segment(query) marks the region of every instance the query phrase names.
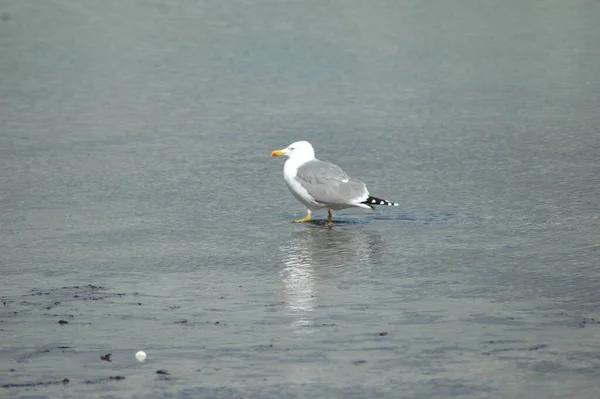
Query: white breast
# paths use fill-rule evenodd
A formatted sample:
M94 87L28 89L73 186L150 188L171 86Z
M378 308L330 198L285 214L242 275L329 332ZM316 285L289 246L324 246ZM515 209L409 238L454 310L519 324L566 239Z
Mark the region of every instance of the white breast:
M302 203L308 208L313 210L325 208L321 204L315 201L314 199L301 184L297 181L296 176L298 168L302 164L298 164L291 159L289 159L285 162L283 172L285 181L291 193Z

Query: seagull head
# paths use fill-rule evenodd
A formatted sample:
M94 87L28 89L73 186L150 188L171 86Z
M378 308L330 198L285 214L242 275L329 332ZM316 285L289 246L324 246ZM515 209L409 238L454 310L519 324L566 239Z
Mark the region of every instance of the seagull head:
M310 143L306 141L299 141L291 144L287 147L283 149L274 151L270 154L274 157L283 156L288 156L290 159L301 162L305 162L314 159L315 157L314 149Z

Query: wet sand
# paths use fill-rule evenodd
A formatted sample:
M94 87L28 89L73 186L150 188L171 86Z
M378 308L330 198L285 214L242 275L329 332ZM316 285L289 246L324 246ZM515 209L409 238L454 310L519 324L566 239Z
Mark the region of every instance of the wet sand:
M594 2L492 1L428 4L416 1L365 3L179 2L72 2L59 0L42 4L9 0L0 9L0 397L362 398L600 398L600 308L600 235L599 200L600 102L598 5ZM366 182L372 194L401 203L398 208L374 211L352 210L336 213L334 227L325 227L326 213L315 213L315 222L304 225L288 223L306 212L284 186L281 160L270 159L270 151L302 138L312 142L320 159L336 162L351 175ZM134 358L139 349L148 353L144 363Z

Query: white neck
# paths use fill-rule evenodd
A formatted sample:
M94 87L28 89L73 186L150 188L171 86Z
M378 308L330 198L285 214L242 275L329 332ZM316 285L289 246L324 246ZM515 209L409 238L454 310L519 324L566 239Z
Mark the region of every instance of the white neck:
M314 159L315 159L314 154L295 154L295 156L293 157L289 157L286 161L284 165L284 168L293 169L291 168L296 169L305 163Z

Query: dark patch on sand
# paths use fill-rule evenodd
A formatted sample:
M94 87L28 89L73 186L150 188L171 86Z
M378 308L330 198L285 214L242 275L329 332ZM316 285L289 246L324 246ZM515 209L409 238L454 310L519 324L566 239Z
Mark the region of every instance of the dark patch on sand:
M96 384L105 382L110 381L118 381L123 380L127 377L118 375L116 376L103 377L89 380L85 380L81 383L86 384Z
M67 378L63 378L65 379L59 380L41 381L37 382L19 383L8 383L1 386L4 388L21 388L25 387L25 388L45 386L67 384L71 381Z
M489 355L498 353L518 351L536 351L542 349L548 348L548 344L539 344L534 346L526 347L513 347L495 348L485 352L480 353L483 355ZM484 347L489 347L491 343L491 345L500 344L515 343L518 341L504 340L498 340L496 341L488 341L488 344L484 345Z
M594 318L590 318L584 317L583 319L579 321L578 326L581 328L585 328L586 326L593 325L600 325L600 320L598 320Z

